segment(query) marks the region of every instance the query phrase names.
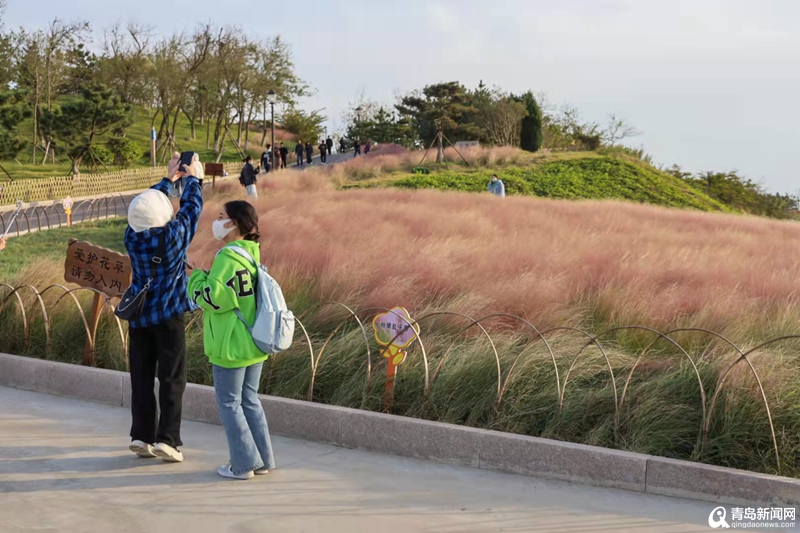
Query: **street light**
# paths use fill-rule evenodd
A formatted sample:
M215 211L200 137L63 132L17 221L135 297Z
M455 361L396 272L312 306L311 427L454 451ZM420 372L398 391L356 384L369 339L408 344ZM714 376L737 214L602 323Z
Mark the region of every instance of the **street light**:
M270 160L272 160L273 166L274 168L276 164L274 153L275 155L275 133L274 110L274 106L277 101L277 95L274 90L270 89L267 94L267 100L271 107L271 147Z

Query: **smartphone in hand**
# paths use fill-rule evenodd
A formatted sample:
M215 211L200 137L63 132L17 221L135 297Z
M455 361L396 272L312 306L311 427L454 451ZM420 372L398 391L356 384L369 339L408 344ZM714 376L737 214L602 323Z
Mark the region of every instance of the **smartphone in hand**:
M195 152L191 151L182 152L180 158L179 169L191 176L192 172L191 168L193 163Z

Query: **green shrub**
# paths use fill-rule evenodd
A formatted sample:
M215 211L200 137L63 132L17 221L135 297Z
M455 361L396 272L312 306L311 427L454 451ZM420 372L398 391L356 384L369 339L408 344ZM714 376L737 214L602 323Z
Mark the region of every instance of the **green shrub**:
M125 137L115 137L108 141L107 145L113 157L113 164L119 167L129 168L140 162L143 156L143 149L134 141Z

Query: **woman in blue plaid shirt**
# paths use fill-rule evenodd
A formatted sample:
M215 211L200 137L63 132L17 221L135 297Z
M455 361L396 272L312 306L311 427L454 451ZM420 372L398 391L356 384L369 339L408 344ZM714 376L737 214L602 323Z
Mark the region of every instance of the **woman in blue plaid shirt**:
M136 295L150 282L142 312L129 323L129 361L132 390L132 408L131 451L142 457L158 457L171 462L183 462L183 455L178 449L182 444L180 435L182 400L186 382L184 314L196 308L187 295L187 277L184 264L187 250L195 234L203 205L201 192L203 171L200 161L195 161L187 173L177 168L173 175L136 197L129 206L125 245L130 256L133 273L130 291ZM174 183L184 177L185 186L180 202L180 209L176 214L168 197L173 190ZM158 419L154 385L156 373L159 379L159 397L160 415Z

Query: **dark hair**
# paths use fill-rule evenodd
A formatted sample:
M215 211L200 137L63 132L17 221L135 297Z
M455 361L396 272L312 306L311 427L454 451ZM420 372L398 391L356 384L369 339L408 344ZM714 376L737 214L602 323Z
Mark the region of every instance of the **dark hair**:
M248 157L247 155L244 161L246 162L250 162L252 161L252 157L248 155Z
M227 215L236 225L242 235L244 240L259 242L260 238L258 223L258 215L254 207L246 201L237 200L228 202L224 206L224 210Z

